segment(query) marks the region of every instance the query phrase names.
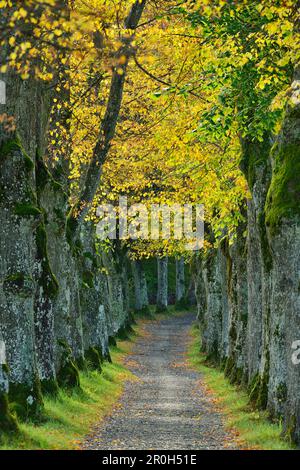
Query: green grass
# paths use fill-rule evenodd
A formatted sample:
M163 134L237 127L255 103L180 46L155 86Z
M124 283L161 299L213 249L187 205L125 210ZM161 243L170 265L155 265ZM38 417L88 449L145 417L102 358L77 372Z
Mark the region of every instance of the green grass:
M123 365L123 358L130 353L135 337L144 334L143 325L149 322L183 314L175 310L173 306L164 314L155 315L155 306L150 306L150 315L142 315L137 317L137 323L134 327L135 332L131 335L129 340L124 341L118 340L117 346L111 348L112 364L104 362L102 374L95 371L80 372L81 389L74 389L70 392L60 389L59 394L56 398L50 397L44 397L45 411L45 421L39 424L27 423L19 423L20 435L1 435L0 450L23 449L30 450L45 449L74 449L79 448L80 442L89 432L94 424L110 413L121 395L125 381L130 380L136 380L135 376Z
M95 371L80 372L81 388L68 393L61 389L57 398L44 398L45 406L45 421L38 425L27 423L20 423L20 436L3 436L0 446L0 450L21 449L74 449L79 448L79 442L90 430L93 424L99 421L113 409L121 394L125 380L135 380L134 375L122 365L122 358L130 352L132 343L128 341L119 341L117 347L111 349L113 363L104 363L102 375Z
M111 350L113 363L104 363L102 374L92 371L80 373L81 389L75 390L70 393L60 390L58 398L44 398L46 420L38 425L27 423L20 423L21 434L17 436L3 437L0 446L0 450L19 449L74 449L79 448L80 442L90 431L93 425L111 412L121 395L125 380L135 380L134 376L122 363L125 356L130 353L135 335L143 334L143 326L146 322L184 314L171 307L167 314L154 315L153 307L151 317L147 319L140 319L135 327L136 333L132 336L130 341L118 341L118 345ZM215 397L217 406L220 406L225 414L228 428L238 432L238 438L243 448L255 448L267 450L292 450L293 446L281 438L281 426L268 421L266 413L251 409L247 395L244 391L230 384L221 371L206 365L206 356L200 352L200 333L195 325L191 332L192 339L188 353L189 364L203 374L205 384Z
M205 384L210 392L214 395L216 404L225 413L226 421L226 425L229 429L238 433L237 441L241 444L242 448L247 448L267 450L292 450L294 447L280 436L282 431L280 424L269 422L267 413L253 410L249 404L249 399L245 391L238 387L230 384L224 376L223 372L206 364L206 355L200 352L200 332L195 324L191 331L192 340L188 352L188 360L190 365L195 369L203 374Z

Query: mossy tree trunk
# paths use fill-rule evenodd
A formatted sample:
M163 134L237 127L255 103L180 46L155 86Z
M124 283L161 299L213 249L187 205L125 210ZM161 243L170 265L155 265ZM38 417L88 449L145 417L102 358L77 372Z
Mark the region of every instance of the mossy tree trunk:
M35 167L35 182L38 206L41 211L40 223L37 228L37 237L36 272L37 276L34 308L35 338L35 344L38 368L42 391L46 393L56 394L58 390L55 363L55 335L54 308L55 302L59 288L58 282L53 273L48 252L48 236L47 232L48 220L48 214L42 204L42 196L47 181L50 177L44 164L43 160L47 154L47 132L49 121L51 106L51 96L50 92L40 88L40 92L38 96L39 102L39 114L37 117L37 134L38 144L36 152Z
M243 156L241 167L247 179L252 196L247 205L247 264L248 300L247 343L246 341L249 390L251 401L260 408L265 408L267 404L269 373L270 321L270 273L272 266L272 260L266 231L264 207L270 182L271 167L269 160L269 155L272 141L269 134L265 134L263 142L243 142Z
M300 287L299 283L300 263L300 66L295 73L281 130L273 147L271 154L272 172L270 185L265 208L268 239L272 256L272 270L271 274L272 286L270 304L272 319L270 326L270 373L268 403L268 408L274 416L283 416L285 430L296 442L300 442L300 367L291 360L293 343L300 339Z
M107 358L108 352L108 333L105 310L104 300L107 295L105 274L100 271L100 261L95 244L95 228L92 222L86 222L82 228L81 233L81 238L83 254L81 258L81 276L82 282L80 292L80 300L82 315L85 358L87 359L90 367L100 370L103 359Z
M158 287L157 288L157 304L156 306L157 312L163 312L167 310L168 306L168 258L166 255L165 257L157 258L157 283Z
M226 375L233 381L247 383L251 401L259 408L267 408L273 417L283 418L285 432L298 443L300 439L299 395L300 381L299 365L292 362L293 346L300 336L299 310L300 232L300 214L299 210L300 194L300 157L299 153L300 143L300 101L299 72L297 70L282 128L271 150L271 141L267 135L263 143L243 142L244 158L242 164L252 195L247 208L247 240L243 237L244 227L239 227L236 241L232 245L222 242L222 250L212 250L205 258L200 269L206 292L204 302L201 295L196 296L205 308L203 327L203 347L210 357L217 357L217 363L223 363ZM224 353L227 362L220 361ZM226 297L228 302L228 311L226 314Z
M9 408L8 394L9 390L8 372L8 368L5 357L0 357L0 443L2 433L13 432L18 432L18 425ZM1 344L0 345L1 350L1 354L5 355L4 341L0 339Z
M206 308L203 323L203 350L206 351L209 357L213 362L220 363L226 357L228 357L228 299L226 291L227 287L226 278L226 260L221 249L211 249L206 255L203 261L203 275L206 297Z
M54 337L53 344L56 374L59 384L66 386L78 385L78 373L76 362L82 367L84 363L83 337L79 290L81 286L79 276L79 260L77 252L79 248L76 244L69 244L66 231L68 204L68 194L64 191L64 187L54 179L45 166L40 162L39 174L40 178L39 189L40 204L47 215L47 222L45 226L47 240L46 245L46 252L53 276L57 282L58 286L53 299L53 307Z
M147 283L145 272L143 268L143 264L142 260L136 260L132 262L133 280L134 280L135 300L135 311L138 312L148 311L149 305Z
M248 380L248 367L246 359L246 341L248 318L248 294L247 271L247 263L246 258L247 248L246 239L244 235L245 229L245 224L242 224L238 227L236 239L233 244L226 243L223 250L226 258L226 276L228 303L228 325L226 334L228 335L228 352L225 365L225 375L229 378L232 383L242 383L246 385Z
M185 307L186 302L185 301L185 270L184 258L182 257L178 259L176 259L176 304L178 308L183 307Z
M20 416L38 418L42 409L42 402L35 347L34 322L34 311L36 287L39 274L36 270L38 255L38 231L42 217L38 204L35 188L35 171L34 161L38 144L38 132L37 119L39 115L39 86L33 81L24 82L11 72L0 78L6 82L7 96L7 105L1 107L1 111L14 118L14 125L9 130L5 121L1 123L0 132L0 235L0 327L6 348L7 362L10 370L9 377L10 384L9 395L11 401L15 403L16 410Z
M204 318L207 307L206 300L206 293L203 274L203 254L198 254L193 257L191 265L191 275L194 280L195 294L197 310L197 319L199 323L201 330L203 329L204 325Z
M126 254L115 248L114 251L107 252L103 251L101 254L102 262L106 278L107 297L105 300L105 310L108 312L107 317L107 322L108 334L110 338L116 336L122 328L126 326L129 322L128 301L126 294L127 290L126 286L123 285L127 278L126 273L127 266L126 265Z

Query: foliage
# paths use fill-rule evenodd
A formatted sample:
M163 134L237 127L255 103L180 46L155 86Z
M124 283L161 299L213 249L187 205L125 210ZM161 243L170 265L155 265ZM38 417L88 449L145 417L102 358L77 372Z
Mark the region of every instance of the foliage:
M6 27L0 42L6 53L0 70L5 74L14 67L24 80L33 75L51 86L52 116L49 131L49 168L53 171L61 165L69 182L69 203L77 209L70 213L73 234L76 230L76 212L81 213L93 192L81 201L82 194L88 194L87 177L103 138L101 134L107 111L115 98L111 94L114 77L124 76L124 89L122 105L118 112L117 130L111 129L100 165L102 175L89 217L96 221L95 209L99 203L110 203L116 206L120 195L127 195L130 203L142 203L149 207L153 204L205 203L205 220L217 241L228 235L234 237L236 227L243 219L241 208L249 195L246 181L239 168L239 162L243 159L243 170L253 163L247 162L244 150L249 142L253 144L268 140L279 129L287 91L295 65L299 62L299 36L296 25L299 13L294 1L246 0L238 2L220 0L147 2L142 20L134 32L126 27L126 18L134 2L63 0L13 2L6 0L0 2ZM136 242L126 240L133 257L147 257L153 254L182 254L185 250L183 241L167 240Z

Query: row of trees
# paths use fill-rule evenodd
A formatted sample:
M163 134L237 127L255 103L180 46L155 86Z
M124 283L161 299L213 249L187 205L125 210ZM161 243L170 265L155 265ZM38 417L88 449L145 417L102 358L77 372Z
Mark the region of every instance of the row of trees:
M0 430L16 429L15 414L24 419L39 419L43 413L43 393L57 393L59 386L66 387L79 386L78 369L88 365L100 369L102 360L109 359L108 339L129 325L129 297L126 278L128 270L122 249L117 244L107 249L99 249L95 235L95 226L85 218L98 187L103 164L107 156L120 108L128 60L131 54L134 33L145 6L145 1L127 2L123 9L124 23L120 28L117 46L114 38L101 48L102 35L106 34L107 8L100 2L99 16L91 17L83 3L29 1L23 2L1 2L1 78L6 84L6 104L1 107L0 134L1 157L0 190L1 245L0 324L1 342L5 349L5 358L0 370ZM79 118L75 113L77 100L87 93L86 84L98 78L99 83L106 65L110 70L108 79L110 91L105 107L105 116L101 116L93 146L93 154L81 175L80 185L73 185L71 180L74 131L71 124ZM79 88L75 88L79 73L86 78Z
M0 176L1 238L0 331L6 346L10 374L4 365L0 374L1 415L8 426L12 425L7 399L15 403L20 415L38 415L42 407L41 390L56 390L58 384L78 383L77 367L89 356L96 365L108 354L108 340L129 322L128 259L133 260L137 310L143 309L147 302L141 258L158 256L158 307L161 311L167 307L167 256L186 257L184 240L127 240L101 243L94 237L98 203L118 204L119 194L126 195L131 203L156 204L205 203L206 228L203 255L210 268L220 254L220 246L228 254L238 243L239 261L247 253L247 274L242 292L247 291L247 301L238 301L236 310L244 319L243 306L247 302L247 322L243 324L249 333L249 351L255 351L255 366L249 358L245 361L249 381L256 377L259 390L272 374L275 389L277 372L288 368L282 358L282 339L285 334L285 358L290 335L287 325L297 324L299 292L296 287L298 276L299 161L298 92L299 46L299 1L244 0L240 2L196 1L125 0L121 2L74 0L27 0L20 2L2 0L1 5L1 80L6 82L7 98L0 115L1 172ZM222 295L221 305L237 292L230 285L235 266L232 256L227 256L227 273L220 283L199 283L206 286L205 296L198 295L200 308ZM223 337L240 338L234 327L220 333L226 322L211 322L217 310L212 302L206 312L215 351L219 351ZM297 437L299 404L291 398L284 403L286 423L293 421ZM283 381L290 397L299 390L297 376L291 368L288 380ZM178 260L178 300L182 300L180 264ZM293 261L280 273L280 256ZM268 356L271 337L279 339ZM245 351L245 344L237 340L236 347ZM229 360L237 361L226 348ZM193 260L196 267L202 266L202 261ZM247 235L247 244L238 241ZM272 390L268 403L274 403Z
M299 145L299 2L243 2L237 3L209 2L210 6L192 6L183 13L217 52L209 70L213 78L208 84L215 90L215 103L204 117L202 131L206 137L214 140L238 138L240 143L240 166L245 176L250 194L246 205L240 205L240 219L233 238L225 222L223 230L217 232L212 224L207 227L207 236L210 246L196 263L198 274L197 291L200 323L202 327L202 347L213 361L221 366L231 381L246 386L252 404L262 409L267 409L272 418L283 422L284 431L293 441L300 442L299 397L300 382L299 367L293 360L293 346L299 337L299 204L300 200ZM216 213L217 219L223 214Z

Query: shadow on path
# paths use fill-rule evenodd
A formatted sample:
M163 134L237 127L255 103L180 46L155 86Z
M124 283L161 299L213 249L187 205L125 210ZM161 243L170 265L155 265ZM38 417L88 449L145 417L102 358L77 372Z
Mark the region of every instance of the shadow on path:
M91 433L83 443L83 449L115 450L147 450L230 449L236 446L231 437L224 427L221 414L215 409L210 397L201 385L201 374L189 369L184 363L189 338L188 334L195 316L189 313L183 316L176 316L159 321L148 322L145 327L146 335L138 339L134 347L133 353L127 358L127 366L140 380L136 382L127 383L122 397L113 414L94 427Z

